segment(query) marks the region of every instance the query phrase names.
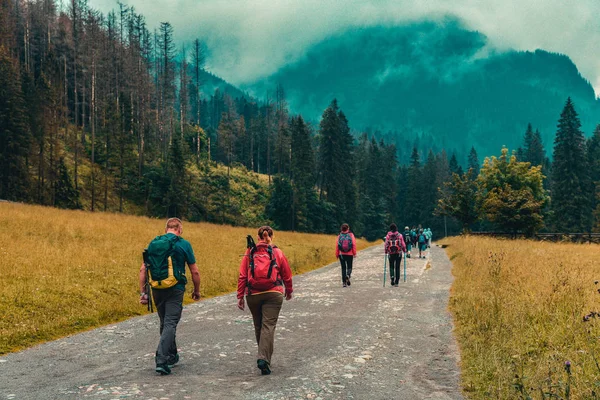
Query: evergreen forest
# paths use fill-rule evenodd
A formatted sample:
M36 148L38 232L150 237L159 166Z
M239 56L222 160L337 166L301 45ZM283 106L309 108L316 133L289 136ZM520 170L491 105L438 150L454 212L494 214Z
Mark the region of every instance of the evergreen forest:
M252 96L205 70L208 52L200 38L181 46L174 38L174 28L167 22L151 28L134 8L120 3L118 9L105 16L81 0L72 0L62 7L54 0L0 0L0 199L65 208L117 212L246 226L272 224L276 229L335 234L344 221L359 235L371 240L382 237L390 223L431 228L435 236L473 230L497 230L529 234L540 231L583 232L600 231L600 124L593 131L584 131L576 103L579 93L561 98L562 111L549 108L544 112L556 113L552 144L534 123L522 125L519 145L512 149L500 146L479 156L477 143L430 138L401 142L375 128L354 126L344 108L355 108L357 104L345 104L342 96L331 97L318 118L297 114L282 82L265 83L264 96Z

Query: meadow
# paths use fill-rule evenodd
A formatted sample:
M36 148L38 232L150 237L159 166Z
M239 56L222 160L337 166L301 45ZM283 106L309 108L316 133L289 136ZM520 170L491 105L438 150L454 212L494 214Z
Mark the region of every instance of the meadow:
M0 321L0 354L19 350L35 344L146 313L147 309L139 304L138 274L141 263L141 253L152 238L164 232L165 220L118 214L63 210L45 207L2 202L0 206ZM183 237L192 243L201 275L201 292L203 299L235 290L240 261L246 245L246 234L256 235L256 227L248 228L200 223L184 223ZM275 231L274 241L285 253L295 274L306 272L335 261L335 236ZM361 250L371 244L359 239L356 246ZM193 286L190 282L186 289L191 294ZM186 294L187 303L191 301L190 295Z
M592 399L600 397L600 322L592 312L600 311L600 246L591 244L549 243L520 240L516 241L477 237L454 237L442 241L453 263L454 282L451 290L450 309L455 321L455 332L461 352L462 385L465 396L471 399Z

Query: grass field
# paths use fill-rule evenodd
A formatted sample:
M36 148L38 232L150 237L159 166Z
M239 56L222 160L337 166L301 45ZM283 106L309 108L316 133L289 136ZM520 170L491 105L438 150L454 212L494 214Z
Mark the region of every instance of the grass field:
M141 252L153 237L164 232L164 220L115 214L60 210L44 207L0 202L0 354L18 350L44 341L148 312L139 303L138 273L141 262ZM200 223L184 223L183 237L190 241L194 248L202 279L201 290L203 297L209 297L235 290L240 259L245 249L247 233L256 236L256 228L238 228ZM323 235L276 232L274 242L284 251L295 273L302 273L335 261L335 237ZM360 239L356 244L359 249L367 247L369 243ZM187 289L190 293L193 286L190 282Z
M456 324L456 335L461 350L462 384L466 397L476 399L591 399L600 397L600 322L595 317L584 323L583 317L591 311L600 311L600 262L600 245L589 245L500 240L488 238L461 237L447 239L441 242L449 245L447 251L452 260L455 279L451 293L450 308Z

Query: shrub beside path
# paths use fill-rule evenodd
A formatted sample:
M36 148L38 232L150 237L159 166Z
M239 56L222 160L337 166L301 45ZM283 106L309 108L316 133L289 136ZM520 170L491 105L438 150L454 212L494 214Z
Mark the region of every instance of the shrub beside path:
M451 265L444 251L436 246L432 247L428 269L425 260L414 258L407 261L407 281L396 288L382 286L383 246L374 246L359 253L355 263L351 288L342 288L337 263L294 278L295 298L284 305L277 328L272 376L261 376L256 368L254 336L250 313L237 310L234 293L186 306L178 330L181 360L170 376L158 376L154 371L153 357L158 338L158 319L156 315L146 315L41 345L25 351L0 357L0 399L213 399L462 399L459 384L458 350L452 332L452 320L447 310L449 291L452 280Z

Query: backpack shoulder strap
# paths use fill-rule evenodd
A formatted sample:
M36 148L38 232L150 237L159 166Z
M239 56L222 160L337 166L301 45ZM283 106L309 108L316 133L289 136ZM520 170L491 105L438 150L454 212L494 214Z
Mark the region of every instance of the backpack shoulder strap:
M252 246L248 256L249 258L249 267L251 275L254 279L254 266L255 268L254 259L254 255L256 251L256 246L254 246L253 248Z
M276 259L274 256L273 252L273 248L270 244L267 249L270 259L270 263L268 273L269 280L270 279L274 266L276 266Z

